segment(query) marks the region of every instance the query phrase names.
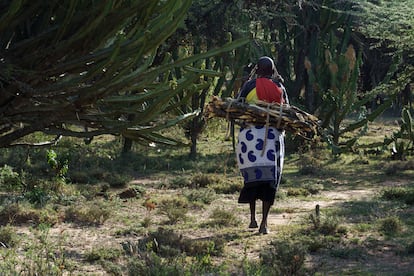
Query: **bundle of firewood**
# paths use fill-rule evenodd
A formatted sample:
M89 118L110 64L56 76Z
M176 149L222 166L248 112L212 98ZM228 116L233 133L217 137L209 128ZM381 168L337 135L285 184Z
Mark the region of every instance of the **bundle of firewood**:
M250 104L244 103L232 98L221 99L221 98L214 96L211 101L207 104L205 111L207 118L218 117L224 118L244 127L250 125L266 125L278 128L303 137L308 139L312 138L317 134L319 125L317 117L302 110L295 106L275 103L270 104L265 102L260 101L255 104Z

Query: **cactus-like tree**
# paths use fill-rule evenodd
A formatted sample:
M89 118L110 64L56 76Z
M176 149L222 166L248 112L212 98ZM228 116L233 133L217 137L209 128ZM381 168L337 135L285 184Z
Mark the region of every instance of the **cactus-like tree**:
M193 93L199 93L197 87L201 72L192 70L184 70L179 79L169 78L171 70L193 64L197 60L212 56L230 50L247 42L242 40L196 56L187 56L177 60L171 59L169 53L164 53L161 60L156 60L162 43L175 32L177 28L183 21L192 2L191 0L162 0L146 1L142 0L78 1L69 0L57 1L4 0L0 2L0 148L20 143L26 136L38 131L59 136L63 135L90 138L102 134L122 135L137 141L155 141L161 143L177 143L171 138L161 136L157 131L195 114L168 115L179 105L180 98L176 97L184 88Z

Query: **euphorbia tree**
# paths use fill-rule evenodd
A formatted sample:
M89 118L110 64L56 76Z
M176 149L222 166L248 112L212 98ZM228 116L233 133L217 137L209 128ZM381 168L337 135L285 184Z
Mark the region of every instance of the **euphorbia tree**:
M159 47L177 28L182 22L192 2L191 0L159 0L149 1L139 0L123 1L119 0L103 1L43 1L9 0L0 2L0 148L12 145L33 132L40 131L50 134L83 137L91 137L102 134L122 135L138 141L147 140L165 143L175 143L174 139L161 136L157 133L159 129L170 126L193 114L183 114L177 117L168 116L167 112L177 105L174 96L198 81L200 73L185 69L179 79L172 81L168 76L171 70L192 64L194 61L227 51L246 42L240 41L216 50L178 60L170 60L167 53L161 62L153 63ZM193 87L192 92L198 93L197 87Z

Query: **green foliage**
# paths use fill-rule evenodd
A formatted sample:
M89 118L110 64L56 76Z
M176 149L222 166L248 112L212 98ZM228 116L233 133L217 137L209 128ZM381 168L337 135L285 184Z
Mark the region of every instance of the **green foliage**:
M394 132L391 139L387 140L394 143L392 154L394 159L402 160L406 160L406 157L414 153L414 122L410 110L407 108L403 108L401 115L400 131Z
M58 4L53 2L38 3L13 1L5 2L0 12L1 21L0 26L0 48L8 50L2 52L2 66L0 72L0 78L2 95L6 95L0 102L0 106L9 105L1 115L0 147L16 144L18 140L38 130L58 137L48 143L36 143L36 145L54 144L62 136L85 137L88 144L94 136L105 134L120 135L145 143L149 141L175 145L180 143L172 137L165 137L159 134L159 130L171 126L196 115L198 111L176 115L169 112L188 99L176 97L186 90L190 95L198 92L204 84L199 85L200 73L189 70L183 70L182 75L173 80L169 78L172 71L191 65L197 61L230 51L246 43L246 39L227 44L221 48L173 60L170 53L161 51L161 46L176 30L184 20L193 1L188 0L146 1L138 1L104 2L100 3L64 1ZM50 116L51 112L59 116Z
M99 202L83 203L69 206L65 212L65 221L71 222L78 223L82 225L99 225L103 224L106 220L110 218L110 217L113 212L113 207L109 204L102 201L97 201Z
M379 231L387 235L393 235L397 234L401 231L403 227L403 223L402 222L398 217L393 216L391 217L387 217L380 220L379 221Z
M214 190L209 188L200 188L198 189L191 189L184 191L184 195L188 200L189 202L194 203L198 202L204 204L210 204L217 196Z
M69 168L68 166L69 160L65 157L58 156L58 154L52 149L48 150L47 151L47 163L49 164L50 168L54 170L56 177L61 179L64 181Z
M0 273L7 275L62 275L63 270L70 271L72 270L70 263L66 258L63 247L61 246L62 240L60 240L56 243L52 242L49 235L49 228L45 226L41 226L37 229L32 230L35 240L29 244L26 245L23 258L19 257L14 249L9 249L10 251L6 251L0 250L0 257L3 261L0 264Z
M313 213L309 215L309 219L312 225L313 230L314 230L321 234L326 235L346 234L346 229L342 227L340 227L340 220L337 216L324 214L325 213L321 213L319 205L317 205L315 209L315 213Z
M219 208L215 208L212 212L209 217L209 221L205 224L212 227L231 227L240 225L240 220L237 216L233 211L226 210Z
M19 173L15 172L12 167L7 164L0 168L0 189L4 189L6 191L11 192L20 191L22 188L23 181Z
M17 245L19 241L18 235L16 233L16 228L10 225L5 225L7 226L0 226L0 249L1 247L8 248L13 247Z
M131 256L127 267L129 275L199 275L211 272L213 273L219 270L217 267L213 266L211 256L216 256L222 254L223 250L223 242L215 238L212 240L193 240L185 238L171 230L160 228L157 231L149 233L149 236L136 242L129 241L122 244L124 251L127 256ZM194 258L188 258L188 256L194 256Z
M414 162L413 160L401 161L397 161L390 162L382 166L386 169L384 170L386 174L387 175L397 175L402 172L407 171L414 170Z
M99 248L94 248L92 249L88 252L86 252L85 257L86 261L90 262L105 261L105 260L114 261L118 259L121 255L122 252L121 249L115 248L109 248L101 247Z
M262 264L270 268L273 273L277 275L304 275L304 270L305 256L307 252L306 248L302 244L298 242L287 240L281 240L279 241L272 241L269 246L262 250L260 257Z
M37 206L41 207L45 206L45 205L50 199L49 191L45 190L45 188L43 187L34 186L34 187L25 193L25 198L31 203Z
M187 218L187 214L189 207L187 200L184 198L173 198L169 199L163 199L159 204L159 212L167 216L169 220L168 222L171 224L175 224L179 221L185 221Z
M414 205L414 189L410 188L402 187L390 187L392 188L387 188L382 190L381 193L381 198L385 199L386 200L393 200L400 201L404 202L409 205Z

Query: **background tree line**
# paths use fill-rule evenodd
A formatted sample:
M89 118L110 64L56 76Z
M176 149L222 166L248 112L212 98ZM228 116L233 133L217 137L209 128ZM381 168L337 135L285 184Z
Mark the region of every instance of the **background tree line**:
M405 13L414 5L413 0L397 1L338 1L330 0L302 1L245 1L241 0L211 1L199 0L161 1L106 1L102 3L69 1L62 1L58 4L8 0L0 2L0 94L0 146L5 147L21 143L24 137L39 130L48 134L83 137L90 141L95 135L106 134L121 135L126 138L124 150L128 151L132 141L147 143L151 141L172 145L180 144L178 140L160 134L160 130L182 122L191 143L190 155L195 157L197 153L197 138L203 127L202 110L210 95L231 96L239 89L246 74L243 69L262 55L269 55L276 60L278 69L283 77L292 103L318 116L322 122L324 137L336 153L355 145L364 126L390 107L399 114L408 106L408 118L412 115L413 43L413 17ZM356 119L344 126L344 120L352 115ZM406 138L405 128L397 137ZM340 139L351 131L352 138Z

